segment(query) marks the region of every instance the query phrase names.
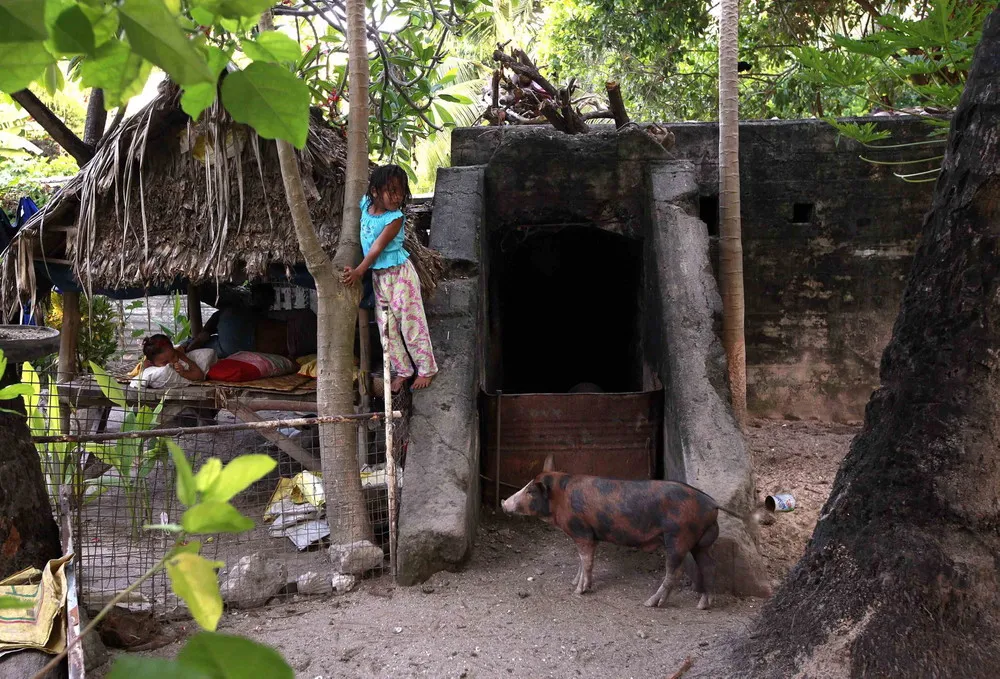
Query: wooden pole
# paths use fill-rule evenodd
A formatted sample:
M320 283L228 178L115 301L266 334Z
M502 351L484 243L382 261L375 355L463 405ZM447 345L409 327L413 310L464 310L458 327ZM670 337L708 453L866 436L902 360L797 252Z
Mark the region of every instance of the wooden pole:
M249 430L275 429L285 427L300 427L328 423L364 422L366 420L376 420L384 415L378 414L361 414L363 415L323 416L277 420L263 420L258 417L254 418L250 422L244 421L228 424L204 425L188 427L159 428L151 430L139 430L127 432L110 432L32 436L31 441L38 443L78 442L104 442L122 439L146 439L206 433L216 433ZM400 411L392 411L392 417L401 417Z
M300 463L309 471L321 471L321 462L319 458L299 445L294 441L275 429L268 427L262 427L256 430L262 437L271 442L290 457ZM254 411L242 406L227 408L233 415L246 423L263 423L267 421Z
M359 412L365 413L369 412L371 399L369 377L371 372L370 314L368 309L358 308L359 358L358 384L360 397ZM359 466L363 466L367 463L368 433L367 427L358 426L358 452Z
M80 293L67 291L62 294L63 308L63 318L60 333L60 345L57 372L57 382L62 383L71 381L77 375L77 354L78 340L81 323L80 300Z
M203 321L201 307L200 293L196 285L189 282L187 293L187 312L190 325L191 336L194 337L203 330Z
M388 504L390 530L389 542L390 552L390 569L392 576L396 578L396 550L397 528L396 508L397 504L397 484L394 452L393 447L393 409L390 373L388 320L390 311L388 305L383 305L383 396L385 408L386 464L387 480Z
M495 466L495 504L498 511L501 505L500 484L501 486L500 477L501 464L500 455L501 429L501 411L503 391L497 389L497 400L496 429Z
M617 129L621 129L630 122L630 120L624 105L619 83L615 81L606 81L606 89L609 101L609 106L614 118Z

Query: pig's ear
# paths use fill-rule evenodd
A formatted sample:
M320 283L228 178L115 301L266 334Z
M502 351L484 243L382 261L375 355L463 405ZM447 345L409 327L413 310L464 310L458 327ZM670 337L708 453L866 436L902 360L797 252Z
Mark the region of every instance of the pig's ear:
M554 464L553 455L549 454L546 458L543 465L543 472L549 472L554 471Z

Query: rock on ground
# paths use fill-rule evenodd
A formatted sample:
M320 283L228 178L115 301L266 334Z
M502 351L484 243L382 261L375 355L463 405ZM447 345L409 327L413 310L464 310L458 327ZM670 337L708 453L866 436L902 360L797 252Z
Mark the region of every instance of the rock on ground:
M362 575L366 572L381 566L385 557L382 549L368 541L357 541L352 543L339 545L335 544L329 548L329 554L334 570L339 573Z
M279 561L266 558L258 554L252 554L241 558L237 564L230 569L220 589L223 600L229 606L235 608L254 608L262 606L286 586L286 565Z

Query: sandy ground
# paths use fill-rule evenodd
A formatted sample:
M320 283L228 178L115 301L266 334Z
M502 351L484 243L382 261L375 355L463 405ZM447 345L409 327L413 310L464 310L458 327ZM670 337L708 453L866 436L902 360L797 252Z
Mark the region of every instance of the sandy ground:
M461 573L439 573L421 587L395 587L388 577L366 580L347 595L313 598L291 598L258 610L226 612L219 631L243 635L279 648L300 678L395 677L670 677L690 657L695 665L708 664L728 636L751 628L763 601L719 596L712 611L697 611L695 593L687 587L674 594L666 607L652 610L640 605L655 589L663 575L662 556L606 545L599 547L594 572L596 591L579 598L572 594L571 580L578 564L574 546L564 534L536 520L498 516L485 508L473 558ZM839 465L857 428L819 423L758 420L748 427L747 438L758 472L759 495L781 491L793 493L799 503L795 512L778 516L775 524L761 527L761 550L777 583L803 551ZM179 642L149 653L167 658L177 654ZM192 623L174 623L171 632L183 635L194 630ZM103 677L110 663L87 677Z

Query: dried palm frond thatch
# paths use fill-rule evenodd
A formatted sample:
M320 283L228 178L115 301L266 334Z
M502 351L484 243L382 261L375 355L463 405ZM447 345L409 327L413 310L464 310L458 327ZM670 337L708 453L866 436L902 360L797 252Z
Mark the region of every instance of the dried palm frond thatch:
M157 97L105 139L92 160L57 192L50 202L23 227L1 259L0 274L4 310L35 295L34 259L68 263L84 290L143 288L184 279L194 282L264 279L274 263L290 267L303 261L285 199L275 143L260 139L249 127L233 122L218 103L204 113L199 123L191 120L179 107L179 88L165 80ZM313 116L306 145L299 157L312 219L325 249L332 257L339 239L343 204L346 143L340 131ZM442 270L440 256L424 247L408 228L405 245L411 253L426 294L431 293Z

